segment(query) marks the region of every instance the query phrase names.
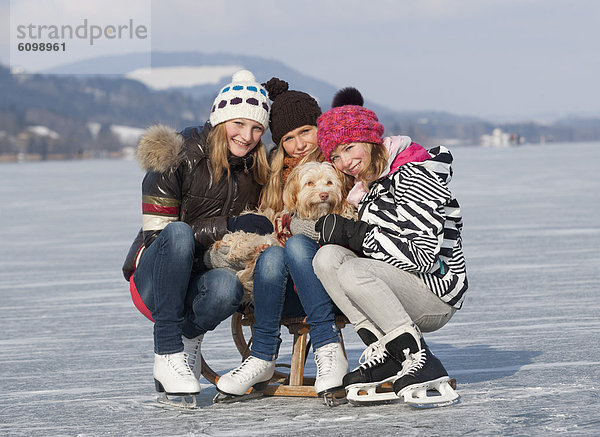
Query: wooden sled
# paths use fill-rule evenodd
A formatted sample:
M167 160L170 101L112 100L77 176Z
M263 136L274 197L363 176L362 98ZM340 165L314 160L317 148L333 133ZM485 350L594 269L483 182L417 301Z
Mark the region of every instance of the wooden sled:
M274 376L263 393L267 396L283 396L318 397L314 390L315 376L304 376L304 370L310 346L307 338L310 327L302 318L283 318L280 324L286 327L293 336L292 356L290 364L277 362ZM254 319L253 313L246 307L243 313L237 312L232 316L231 329L233 340L243 360L249 356L252 337L247 340L244 335L243 327L247 326L252 330ZM207 380L215 385L220 376L214 372L202 357L202 374ZM350 323L345 316L336 316L336 324L339 330L345 355L345 349L341 331L343 327ZM281 371L276 368L285 368L289 371Z

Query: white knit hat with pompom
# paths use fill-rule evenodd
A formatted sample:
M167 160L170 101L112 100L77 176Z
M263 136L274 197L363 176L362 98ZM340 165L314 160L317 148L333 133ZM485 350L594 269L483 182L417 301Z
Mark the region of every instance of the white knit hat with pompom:
M268 128L269 120L270 105L267 92L263 86L257 82L253 73L247 70L241 70L233 74L231 83L222 88L214 101L209 120L213 127L221 123L232 119L243 118L253 120L259 123L266 129Z

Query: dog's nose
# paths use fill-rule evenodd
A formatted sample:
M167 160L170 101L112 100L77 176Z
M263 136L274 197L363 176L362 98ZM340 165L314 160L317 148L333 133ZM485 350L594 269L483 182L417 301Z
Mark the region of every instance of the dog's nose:
M329 198L329 194L325 192L321 192L319 195L321 200L324 201L328 199Z

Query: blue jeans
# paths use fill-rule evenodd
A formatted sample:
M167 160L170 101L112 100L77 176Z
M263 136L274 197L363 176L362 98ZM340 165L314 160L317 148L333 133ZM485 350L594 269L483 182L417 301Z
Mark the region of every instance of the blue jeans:
M141 298L155 320L154 331L154 351L158 354L169 354L183 351L182 334L189 338L193 338L217 327L219 323L233 314L238 307L243 293L242 285L232 271L225 269L213 269L195 275L192 271L195 247L194 235L190 226L182 222L173 222L166 226L151 245L143 253L133 279Z
M257 261L254 273L254 331L251 355L266 360L273 360L277 358L280 344L280 323L282 317L301 317L306 315L306 321L310 326L310 336L314 350L326 344L341 341L339 331L335 324L335 316L337 309L313 271L312 261L319 247L315 241L304 235L299 234L291 237L286 243L285 248L277 247L270 247L261 254Z

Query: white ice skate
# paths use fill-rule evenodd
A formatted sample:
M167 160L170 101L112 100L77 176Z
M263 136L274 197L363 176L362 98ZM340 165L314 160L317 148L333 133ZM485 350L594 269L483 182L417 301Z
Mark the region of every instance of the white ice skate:
M186 409L196 408L196 396L200 391L200 384L188 364L186 355L183 351L173 354L169 354L163 355L155 354L154 367L153 372L156 390L164 395L156 400L160 403Z
M315 359L317 370L314 389L318 396L323 398L324 403L329 406L334 406L346 402L345 395L343 388L343 378L348 372L348 364L341 343L334 342L323 346L315 350Z
M399 377L402 367L388 355L384 347L378 341L373 343L364 350L359 360L361 364L343 380L346 384L347 396L347 400L354 405L369 405L389 403L399 401L398 397L392 388L392 383Z
M201 344L203 340L204 334L203 334L189 340L186 336L182 336L184 347L184 353L190 368L198 380L199 378L200 380L202 369Z
M218 392L213 401L215 403L234 402L262 396L262 392L267 386L275 371L275 361L268 361L250 356L243 361L241 365L219 378L217 385ZM252 392L248 392L250 388L253 388Z

